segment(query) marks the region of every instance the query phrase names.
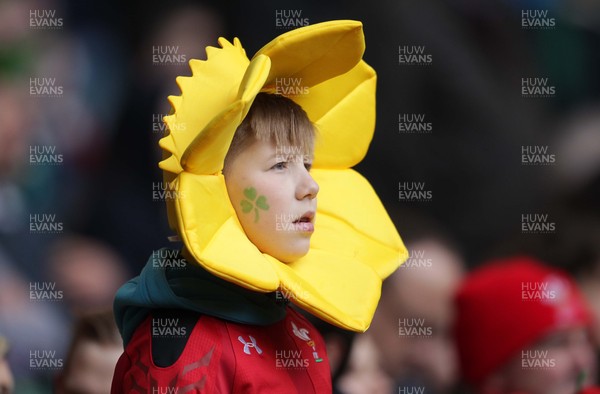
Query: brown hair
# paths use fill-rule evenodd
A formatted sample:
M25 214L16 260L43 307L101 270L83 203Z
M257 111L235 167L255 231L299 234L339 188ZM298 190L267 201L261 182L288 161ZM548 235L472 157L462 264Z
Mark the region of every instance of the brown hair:
M300 147L305 154L312 155L316 131L314 126L309 119L305 111L300 106L290 99L280 95L264 93L258 93L247 115L236 131L225 159L224 171L232 160L244 149L257 140L264 140L269 141L279 147L284 146Z
M76 321L72 338L65 365L63 369L65 376L71 366L71 361L76 348L82 341L89 341L105 347L122 347L122 343L120 335L111 310L102 310L84 313L79 316Z

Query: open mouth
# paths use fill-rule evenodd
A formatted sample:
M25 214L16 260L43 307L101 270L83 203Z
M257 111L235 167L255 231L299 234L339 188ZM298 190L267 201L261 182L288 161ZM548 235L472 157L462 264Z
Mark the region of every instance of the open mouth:
M312 221L314 217L314 213L312 212L307 212L297 219L292 222L295 223L312 223Z
M311 221L312 220L307 217L303 217L301 218L296 220L292 223L310 223Z
M304 214L299 218L292 222L298 230L306 232L313 232L314 230L313 220L314 218L314 213L312 212L308 212Z

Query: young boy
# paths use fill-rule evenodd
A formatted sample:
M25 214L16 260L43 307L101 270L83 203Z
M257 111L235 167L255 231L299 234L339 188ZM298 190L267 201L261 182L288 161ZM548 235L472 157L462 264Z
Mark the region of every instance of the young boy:
M116 367L112 393L149 392L229 393L331 393L331 378L323 340L311 324L288 305L290 301L318 317L343 328L358 331L367 330L379 297L381 282L406 258L406 250L379 200L365 179L349 168L362 160L373 134L375 73L361 59L365 45L360 22L336 21L306 27L284 34L263 48L249 62L237 39L233 45L221 39L222 49L207 48L207 62L190 61L193 77L177 78L183 95L170 98L175 113L164 118L170 132L160 142L166 154L161 164L173 198L168 201L169 217L184 245L182 252L164 249L154 253L140 275L121 288L115 299L115 315L125 343L125 350Z

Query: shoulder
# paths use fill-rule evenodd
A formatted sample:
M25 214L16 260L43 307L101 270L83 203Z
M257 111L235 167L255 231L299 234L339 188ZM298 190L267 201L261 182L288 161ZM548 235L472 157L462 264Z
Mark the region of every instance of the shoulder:
M125 393L136 389L148 392L157 387L195 388L194 393L208 393L231 392L228 386L232 380L234 368L227 367L233 363L227 360L227 350L223 351L224 345L228 346L224 321L194 312L182 310L154 310L136 329L117 367L114 380L120 380Z

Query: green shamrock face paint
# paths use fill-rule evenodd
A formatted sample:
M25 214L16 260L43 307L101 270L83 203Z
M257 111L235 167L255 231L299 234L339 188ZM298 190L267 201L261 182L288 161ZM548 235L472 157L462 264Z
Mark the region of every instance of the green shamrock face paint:
M257 192L254 187L244 188L244 195L246 198L241 201L241 205L243 213L248 213L254 210L255 214L255 218L254 223L258 222L259 218L259 209L267 211L269 208L266 197L263 195L257 196Z

